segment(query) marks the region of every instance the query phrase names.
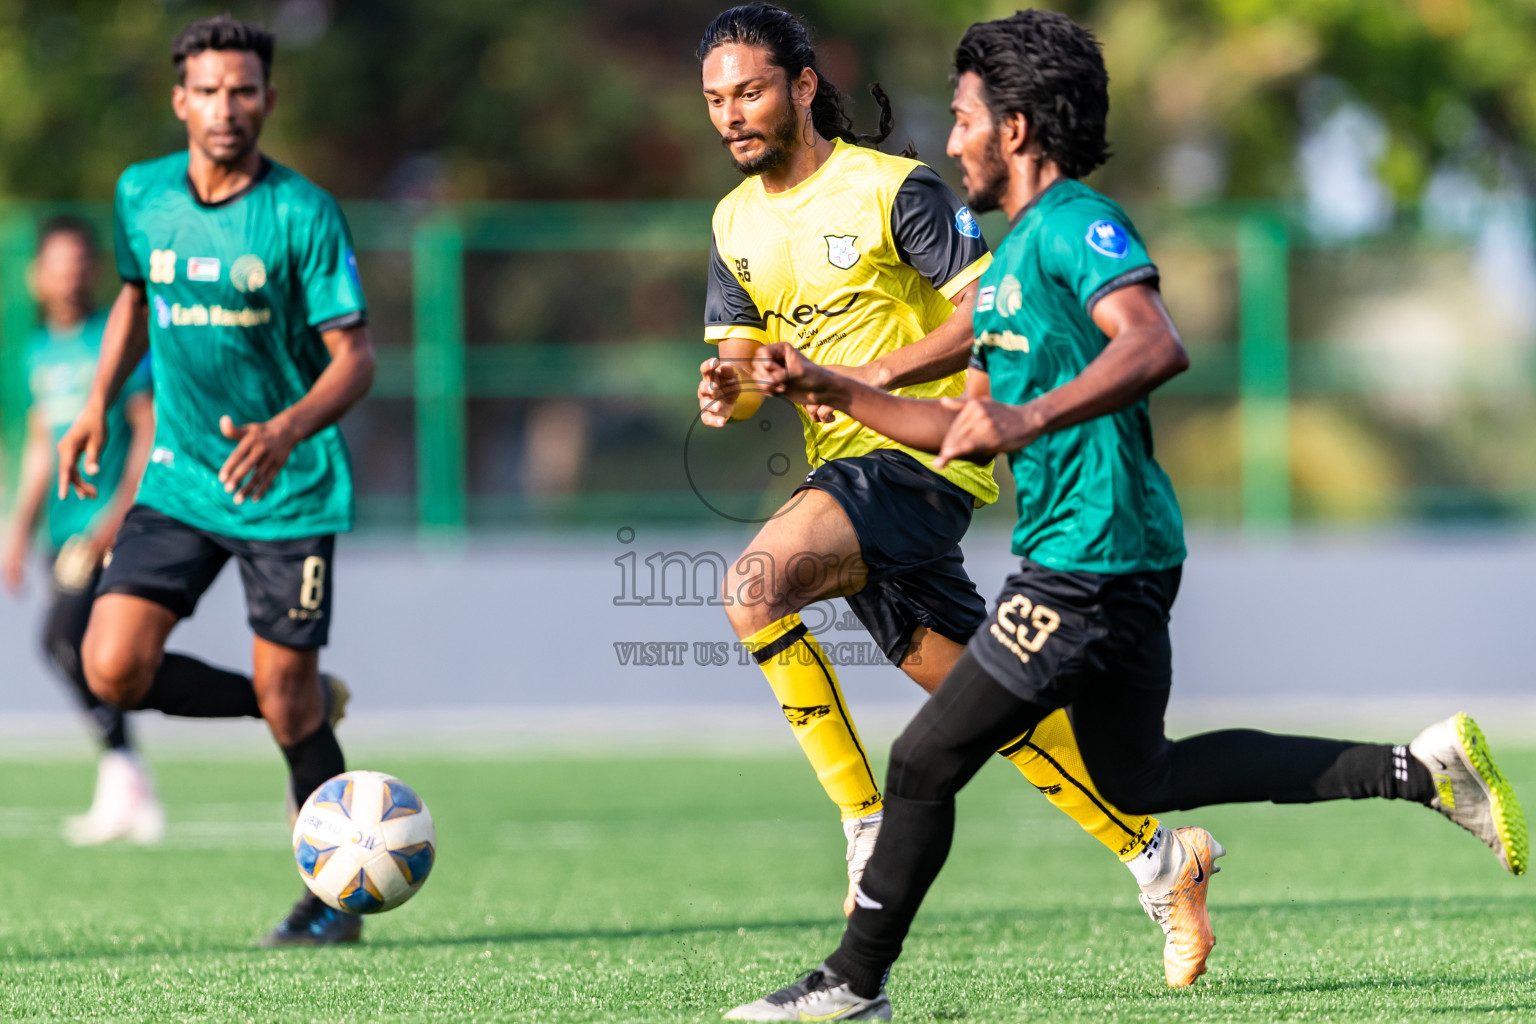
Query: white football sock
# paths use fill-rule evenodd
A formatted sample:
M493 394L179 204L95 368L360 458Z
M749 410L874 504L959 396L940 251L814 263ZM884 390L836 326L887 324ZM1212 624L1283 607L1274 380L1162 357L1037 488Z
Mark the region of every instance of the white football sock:
M1184 868L1187 855L1183 845L1166 826L1160 825L1142 852L1125 863L1136 879L1140 888L1150 895L1165 893L1173 887Z

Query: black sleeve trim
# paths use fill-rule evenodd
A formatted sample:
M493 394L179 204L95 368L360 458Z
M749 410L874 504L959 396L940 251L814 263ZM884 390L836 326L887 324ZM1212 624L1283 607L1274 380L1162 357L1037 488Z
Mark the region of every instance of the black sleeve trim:
M364 325L367 321L366 311L359 310L340 315L314 325L315 332L324 333L333 330L350 328Z
M712 231L705 311L705 327L734 326L748 326L766 330L765 320L752 299L720 254Z
M975 369L984 372L988 372L983 352L978 348L973 348L968 364L968 369Z
M123 284L128 285L134 285L142 287L145 283L145 279L141 277L129 277L120 275Z
M1085 310L1091 316L1095 305L1112 292L1134 284L1157 281L1160 276L1157 266L1150 264L1146 264L1120 274L1106 282L1093 292L1085 303Z
M942 288L990 251L983 238L963 235L955 223L956 216L964 205L935 172L925 165L918 165L904 180L893 201L891 211L891 234L901 259L920 273L937 289Z

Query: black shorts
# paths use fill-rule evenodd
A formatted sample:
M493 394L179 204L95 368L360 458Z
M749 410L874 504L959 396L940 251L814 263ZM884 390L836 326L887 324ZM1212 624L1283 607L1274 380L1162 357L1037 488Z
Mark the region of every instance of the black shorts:
M182 618L191 617L199 600L231 556L237 560L246 597L249 625L255 634L268 642L295 649L317 648L326 645L331 615L334 536L270 541L240 540L206 532L140 504L128 511L98 585L97 594L128 594L158 603Z
M906 657L913 632L920 625L964 645L985 618L986 606L964 568L959 542L970 525L975 497L931 470L903 451L883 449L860 456L832 460L815 469L797 491L810 488L824 491L836 500L854 526L868 573L865 587L845 600L889 660L898 666Z
M1167 692L1172 680L1169 616L1178 590L1182 567L1117 575L1056 571L1026 559L1006 582L992 614L970 640L969 649L991 677L1025 701L1054 709L1071 705L1080 694L1106 680L1118 687Z

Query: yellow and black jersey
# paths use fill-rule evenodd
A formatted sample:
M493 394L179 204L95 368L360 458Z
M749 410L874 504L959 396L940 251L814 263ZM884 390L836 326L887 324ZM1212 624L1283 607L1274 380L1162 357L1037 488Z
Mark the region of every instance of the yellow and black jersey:
M743 338L763 343L788 341L822 365L860 366L924 337L954 312L950 298L979 277L992 259L973 216L933 170L922 163L837 141L832 156L808 179L781 193L766 193L759 177L750 177L720 202L715 212L705 324L706 341ZM858 456L880 448L899 448L932 468L933 456L901 445L841 414L828 424L812 422L802 411L809 460L813 468L831 459ZM999 495L991 466L955 461L938 473L987 504ZM960 395L965 384L963 371L938 380L899 388L897 394L926 398Z

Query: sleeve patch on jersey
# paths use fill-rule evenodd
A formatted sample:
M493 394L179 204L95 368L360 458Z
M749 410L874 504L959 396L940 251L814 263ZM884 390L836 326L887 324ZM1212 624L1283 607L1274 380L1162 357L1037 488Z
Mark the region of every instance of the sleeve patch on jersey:
M997 291L996 286L987 286L979 289L976 307L976 312L987 312L993 310Z
M967 207L961 206L954 215L954 223L957 231L964 236L971 238L981 238L981 230L979 225Z
M1090 225L1085 238L1090 247L1104 256L1116 259L1124 259L1128 253L1130 245L1129 235L1121 226L1111 220L1098 220Z
M861 255L853 244L859 236L853 235L825 235L828 248L828 262L835 267L845 270L849 269L857 263Z

